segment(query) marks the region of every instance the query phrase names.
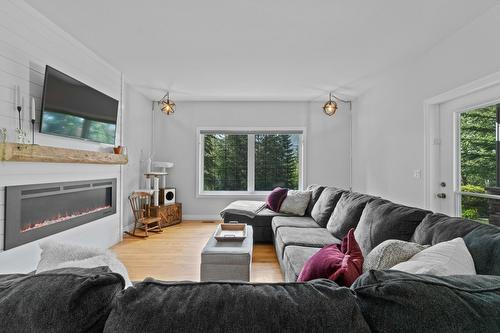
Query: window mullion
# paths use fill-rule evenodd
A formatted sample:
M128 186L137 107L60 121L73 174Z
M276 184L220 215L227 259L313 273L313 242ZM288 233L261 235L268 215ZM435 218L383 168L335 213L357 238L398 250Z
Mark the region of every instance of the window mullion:
M255 190L255 134L249 134L248 137L247 165L247 191L253 193Z
M205 135L203 134L199 134L198 139L199 159L199 171L198 178L199 176L198 190L201 194L204 190L205 192L204 183L204 172L205 168L204 164L205 152Z

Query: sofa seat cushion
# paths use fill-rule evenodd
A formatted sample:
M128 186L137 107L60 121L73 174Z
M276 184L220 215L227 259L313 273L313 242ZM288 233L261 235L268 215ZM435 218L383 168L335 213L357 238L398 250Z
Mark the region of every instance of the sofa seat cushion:
M482 225L475 221L457 217L450 217L446 215L438 213L427 215L423 221L419 225L412 236L411 241L414 242L425 245L434 245L440 242L451 240L458 237L464 237L473 230Z
M292 245L285 248L283 260L285 269L285 282L293 282L297 281L299 275L303 267L307 260L320 250L322 248L310 247L305 247Z
M376 197L354 192L344 192L338 202L329 219L326 227L328 231L338 238L342 238L346 236L349 230L356 227L359 221L363 211L367 203L374 200Z
M102 332L116 294L123 290L124 280L119 274L111 272L107 266L88 269L80 268L63 268L44 272L37 274L17 274L0 276L0 314L1 326L0 331L5 332Z
M275 238L276 255L282 259L285 248L290 245L306 246L311 247L316 247L320 248L332 244L342 242L333 236L324 228L304 228L282 227L277 230Z
M308 228L321 228L311 217L292 217L288 216L284 217L278 216L273 218L272 223L272 228L275 235L278 228L285 227Z
M346 191L333 187L326 187L322 192L314 206L311 212L311 216L320 226L324 228L327 224L330 217L338 202L342 195Z
M117 298L114 308L108 318L104 332L225 332L255 333L268 332L369 332L368 326L365 322L352 291L347 288L337 286L334 282L326 280L317 280L306 283L265 283L255 284L232 282L206 282L202 283L188 282L161 282L149 278L122 292Z
M417 227L430 212L422 209L400 205L381 199L376 199L366 205L358 225L355 232L355 236L360 246L364 256L367 256L370 251L385 240L393 239L409 241Z
M495 276L475 275L439 277L426 275L417 275L395 271L371 271L359 277L352 287L366 320L373 332L438 332L442 333L461 332L500 332L500 277Z

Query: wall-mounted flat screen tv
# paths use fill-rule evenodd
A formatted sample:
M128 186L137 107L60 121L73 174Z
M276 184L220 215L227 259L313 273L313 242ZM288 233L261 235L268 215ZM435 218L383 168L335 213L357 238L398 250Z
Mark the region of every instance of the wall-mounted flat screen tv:
M118 101L75 79L49 66L46 66L44 88L42 102L42 113L40 125L40 132L50 134L81 139L114 145L115 141L118 106Z

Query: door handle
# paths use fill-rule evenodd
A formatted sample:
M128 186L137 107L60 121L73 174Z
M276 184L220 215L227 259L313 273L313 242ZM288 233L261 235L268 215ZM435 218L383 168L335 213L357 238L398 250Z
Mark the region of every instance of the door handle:
M436 194L437 198L444 199L446 198L446 194L444 193L438 193Z

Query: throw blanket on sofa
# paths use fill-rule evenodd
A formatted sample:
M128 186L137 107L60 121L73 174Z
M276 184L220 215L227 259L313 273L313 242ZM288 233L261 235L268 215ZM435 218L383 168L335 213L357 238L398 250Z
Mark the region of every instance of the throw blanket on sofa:
M239 200L231 203L223 209L220 214L223 219L226 213L242 215L246 216L250 218L253 218L261 211L266 207L266 203L262 201L249 201Z

